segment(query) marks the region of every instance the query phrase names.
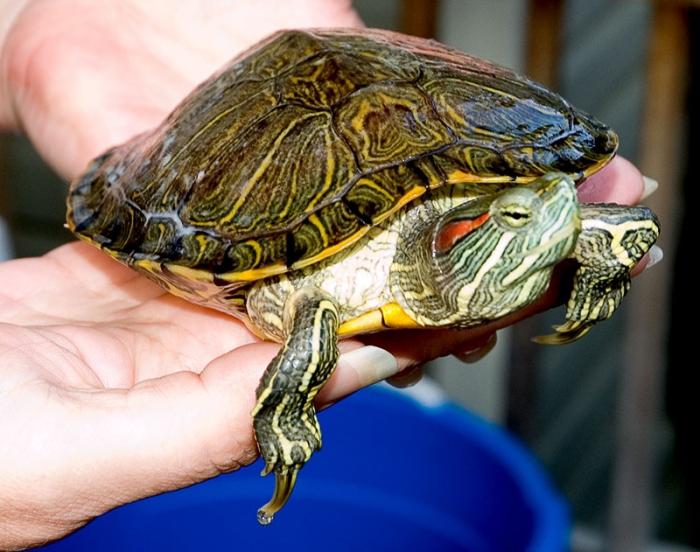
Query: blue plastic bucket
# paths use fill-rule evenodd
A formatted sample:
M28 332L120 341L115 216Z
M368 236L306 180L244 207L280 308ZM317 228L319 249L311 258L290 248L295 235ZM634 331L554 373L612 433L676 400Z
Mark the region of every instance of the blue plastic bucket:
M273 478L260 479L261 463L186 489L130 504L104 515L73 535L44 549L53 551L74 550L126 551L135 550L319 551L379 551L560 552L567 549L569 526L567 508L532 457L515 441L498 428L447 402L431 408L385 387L373 387L320 414L325 446L301 472L292 498L269 527L256 524L256 509L271 496Z

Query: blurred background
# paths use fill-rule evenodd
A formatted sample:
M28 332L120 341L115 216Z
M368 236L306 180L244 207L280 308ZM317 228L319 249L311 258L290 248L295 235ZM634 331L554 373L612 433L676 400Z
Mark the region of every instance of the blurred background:
M356 7L368 26L387 28L429 37L518 70L562 93L568 100L615 128L621 136L621 154L636 163L645 174L659 181L659 190L645 202L661 216L665 260L636 281L621 313L592 332L584 341L564 347L548 348L531 345L529 337L544 333L564 315L554 311L500 334L497 349L483 361L469 366L450 358L433 363L427 372L458 402L516 434L535 453L569 503L576 523L571 545L574 551L700 550L700 487L695 469L700 463L694 442L697 414L694 405L696 379L689 349L690 304L698 302L690 288L690 262L677 253L697 230L691 230L684 209L697 194L687 160L695 149L697 74L698 47L694 31L700 21L691 1L602 0L355 0ZM0 259L38 255L71 239L63 228L65 185L45 166L22 137L4 136L0 138Z

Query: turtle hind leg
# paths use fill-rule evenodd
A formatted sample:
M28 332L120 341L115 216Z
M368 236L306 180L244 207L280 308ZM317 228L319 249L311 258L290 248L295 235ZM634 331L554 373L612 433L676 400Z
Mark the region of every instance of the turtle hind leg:
M618 307L630 287L630 271L654 244L659 234L659 224L655 215L647 207L631 207L608 204L589 204L581 206L582 230L572 255L579 265L574 277L572 293L567 303L566 320L563 324L554 327L555 334L537 337L533 341L546 344L562 344L574 341L586 334L596 323L609 318Z
M258 511L258 521L262 524L270 523L273 517L284 505L292 493L298 472L315 451L321 447L321 434L313 402L318 391L331 375L336 365L338 356L337 343L338 313L335 302L328 296L316 288L303 288L294 292L286 301L284 312L284 326L286 340L282 349L269 365L256 392L257 402L252 414L256 439L266 465L262 475L275 472L275 489L272 499Z

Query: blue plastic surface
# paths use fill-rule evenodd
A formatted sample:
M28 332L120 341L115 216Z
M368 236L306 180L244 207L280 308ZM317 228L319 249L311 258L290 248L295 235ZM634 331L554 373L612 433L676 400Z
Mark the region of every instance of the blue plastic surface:
M363 391L320 415L325 446L301 472L292 499L267 528L256 524L256 509L271 496L273 478L260 479L261 463L189 488L131 504L108 513L66 539L43 549L49 551L211 550L244 551L372 551L559 552L566 549L569 530L568 509L530 455L504 432L449 403L431 409L386 388L378 387Z

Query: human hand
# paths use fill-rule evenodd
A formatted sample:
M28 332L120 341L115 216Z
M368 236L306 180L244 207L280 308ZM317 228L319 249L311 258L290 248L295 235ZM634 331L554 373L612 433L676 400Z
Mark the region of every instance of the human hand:
M250 419L256 383L278 346L257 341L237 320L183 302L84 244L70 244L41 258L14 261L0 267L3 294L0 298L0 349L6 365L0 384L0 440L13 445L0 452L0 530L0 548L26 546L66 534L104 511L138 498L186 485L251 462L256 454ZM107 1L99 4L75 0L15 2L24 9L14 22L2 52L3 90L0 100L0 119L6 128L23 128L43 155L64 177L73 178L100 151L158 123L183 95L236 52L279 27L346 25L358 23L347 1L297 0L282 4L266 2L231 4L180 2L176 11L170 2ZM343 342L339 368L318 398L322 407L357 389L436 356L486 345L496 329L552 304L554 292L527 311L488 326L464 332L433 332L417 351L403 333ZM634 203L642 193L641 177L628 163L618 159L582 188L586 199ZM362 347L364 341L381 347Z
M237 319L187 303L164 292L161 288L84 243L72 243L39 258L15 260L0 265L0 356L4 363L0 383L0 440L3 444L0 461L0 549L29 546L67 534L103 512L135 499L184 486L252 462L257 454L250 417L259 378L279 346L257 340ZM487 326L463 332L435 332L427 339L396 333L342 342L339 368L317 399L320 408L357 389L435 357L487 344L496 329L552 304L556 290L527 310ZM617 162L597 193L628 195L635 185L634 171L622 162Z

